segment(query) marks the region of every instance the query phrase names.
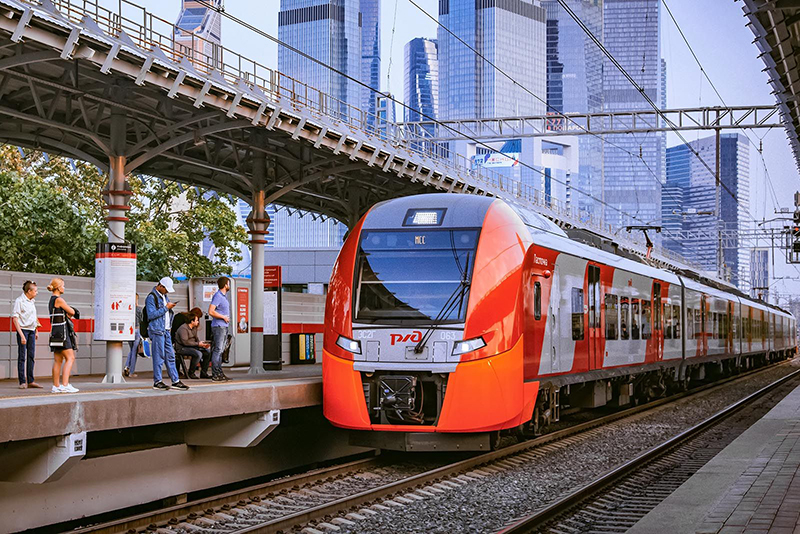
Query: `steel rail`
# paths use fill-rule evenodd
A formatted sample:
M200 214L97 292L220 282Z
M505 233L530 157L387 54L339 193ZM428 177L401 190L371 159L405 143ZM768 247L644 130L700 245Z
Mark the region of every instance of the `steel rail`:
M229 505L243 499L247 499L269 493L277 492L322 479L338 477L360 469L377 465L380 461L380 456L375 456L298 474L287 477L189 502L175 505L152 512L147 512L133 516L76 529L70 530L70 534L106 533L111 534L146 527L151 524L168 521L178 516L187 515L191 513L204 512L208 509L220 506Z
M790 380L800 376L800 369L788 375L783 377L729 406L703 421L668 440L644 452L635 458L613 469L601 477L569 494L560 500L499 531L498 534L519 534L536 531L563 514L576 507L601 491L611 486L652 461L663 456L723 420L729 417L779 386Z
M730 383L759 374L775 367L788 364L789 360L754 369L680 393L585 422L498 450L479 455L362 492L257 525L230 531L230 534L259 533L272 533L289 530L294 526L335 514L341 511L455 476L471 469L594 429L621 419L632 417L654 410L681 399L720 388ZM210 509L235 505L241 501L318 481L345 475L356 470L380 465L381 457L373 457L354 461L292 476L140 514L72 530L71 534L101 533L108 534L123 532L165 522L174 523L176 518L184 518L192 513L205 513Z
M339 499L325 504L260 524L232 531L231 534L271 534L280 531L287 531L292 528L327 516L335 515L344 510L360 506L397 494L404 493L428 484L454 477L467 471L488 463L495 462L504 458L585 432L618 420L634 416L663 406L680 399L719 388L731 382L771 369L774 365L764 367L656 401L638 406L583 423L524 442L447 465L370 490ZM785 365L786 360L775 365ZM795 376L799 371L787 376Z

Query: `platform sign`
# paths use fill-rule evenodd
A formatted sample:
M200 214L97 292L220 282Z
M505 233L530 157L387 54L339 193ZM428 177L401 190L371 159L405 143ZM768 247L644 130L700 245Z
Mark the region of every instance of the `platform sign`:
M264 266L264 288L280 288L282 284L282 277L281 266Z
M127 243L97 243L95 265L94 313L95 321L93 339L97 341L134 341L136 280L136 260L135 245Z
M236 299L237 305L237 333L241 334L245 334L249 332L249 287L237 287L236 293L238 298Z
M263 364L265 370L280 370L282 366L282 341L281 322L282 314L281 307L282 277L281 266L264 266L263 307Z

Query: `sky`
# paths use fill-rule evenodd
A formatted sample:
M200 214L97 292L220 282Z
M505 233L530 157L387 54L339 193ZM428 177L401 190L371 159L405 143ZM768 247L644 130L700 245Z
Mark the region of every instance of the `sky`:
M775 103L764 68L742 10L742 1L699 0L665 0L707 73L729 106ZM750 131L750 136L757 145L762 139L763 157L751 146L751 215L758 220L775 218L774 210L780 207L792 207L792 194L800 188L796 165L783 129ZM404 45L415 37L436 37L436 25L407 0L381 0L381 91L389 89L395 98L403 100ZM661 21L661 54L667 64L667 108L722 105L701 73L689 50L662 5ZM270 68L277 68L277 45L258 33L248 30L225 17L222 31L223 45ZM226 12L276 37L279 0L225 0ZM782 253L778 251L775 258L775 277L795 277L799 280L776 280L773 291L800 295L800 269L785 264ZM180 0L135 0L136 4L171 23L177 19L181 4ZM438 0L414 0L426 11L435 17L438 9ZM98 0L100 4L116 11L118 0ZM690 132L684 136L690 141L710 134ZM677 136L669 134L668 147L680 143ZM774 187L775 195L770 192L767 183L767 172ZM141 16L130 9L126 16L137 19Z

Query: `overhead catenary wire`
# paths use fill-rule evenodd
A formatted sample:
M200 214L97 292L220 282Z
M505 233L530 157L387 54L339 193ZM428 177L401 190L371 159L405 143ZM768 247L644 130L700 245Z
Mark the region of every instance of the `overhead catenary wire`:
M423 8L414 0L407 0L417 9L441 28L499 73L511 81L513 85L521 89L546 106L547 109L560 115L586 133L597 138L602 142L616 148L625 153L631 158L637 158L660 187L664 185L640 153L636 154L625 148L609 140L605 136L592 132L568 115L562 113L544 99L526 87L467 42ZM612 207L617 211L641 222L638 218L623 211L619 208ZM667 195L675 202L680 202L671 192L667 191ZM638 208L638 191L635 190ZM587 195L591 199L600 200L593 196ZM680 244L676 239L670 238L670 240ZM565 185L562 181L555 180ZM607 204L601 201L603 205Z
M704 167L708 170L710 174L716 178L717 174L691 145L661 109L656 105L643 87L636 82L628 72L611 53L594 33L585 24L566 3L566 0L557 0L559 4L579 26L590 39L619 71L642 97L645 101L681 140L697 158ZM737 197L724 182L720 178L719 185L729 194L736 204L739 204Z
M701 74L708 82L710 86L725 107L729 107L727 103L703 66L680 25L671 10L666 0L661 1L675 26L698 66ZM761 159L765 169L765 176L773 195L773 204L775 208L779 207L779 203L777 197L774 192L774 188L762 153L761 147L756 145L746 130L741 130L750 143L757 151ZM773 128L771 128L763 135L765 136ZM749 216L753 217L752 211ZM759 140L764 139L761 136Z
M207 0L195 0L200 4L207 8L217 12L232 21L264 37L312 62L330 70L330 71L375 93L382 94L379 90L360 80L288 44L276 37L245 21L226 12L224 8L213 5ZM424 118L441 126L452 132L463 136L493 153L502 154L501 151L478 139L467 135L446 124L441 122L419 110L413 108L390 95L384 95L387 99L404 108L417 113ZM570 185L571 189L583 195L596 201L602 205L639 222L644 221L580 189ZM546 176L543 171L523 162L519 162L520 165L541 175ZM550 179L567 187L566 182L551 176Z

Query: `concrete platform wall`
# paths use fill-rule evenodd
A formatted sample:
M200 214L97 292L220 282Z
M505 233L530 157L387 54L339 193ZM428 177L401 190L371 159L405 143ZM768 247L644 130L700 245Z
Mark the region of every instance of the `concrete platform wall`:
M366 451L347 445L347 432L332 427L322 418L321 410L284 410L281 425L258 446L248 449L175 445L83 460L60 480L43 484L24 484L0 483L0 515L3 519L0 532L15 532L134 506L194 491L211 488Z
M14 300L22 293L21 286L27 279L36 282L39 292L36 301L39 318L49 318L47 307L51 294L45 289L55 275L0 271L0 380L17 377L17 345L10 319ZM73 306L80 310L82 319L78 334L79 349L73 371L74 375L101 374L105 373L105 342L92 342L91 323L94 299L94 278L61 276L65 281L66 288L65 299ZM282 319L285 331L295 325L322 325L324 318L325 296L297 293L283 293L283 306ZM48 332L42 331L37 342L35 377L50 377L53 360L47 344ZM176 292L169 297L177 303L176 311L188 311L188 283L176 283ZM154 286L154 282L137 282L137 290L140 295L140 305L144 304L144 299ZM140 358L137 364L137 372L152 372L152 360ZM289 363L289 333L284 332L282 358L285 364ZM322 333L315 335L318 357L321 357ZM238 279L237 284L249 286L249 279ZM321 326L312 329L321 331ZM248 361L246 357L238 361Z

